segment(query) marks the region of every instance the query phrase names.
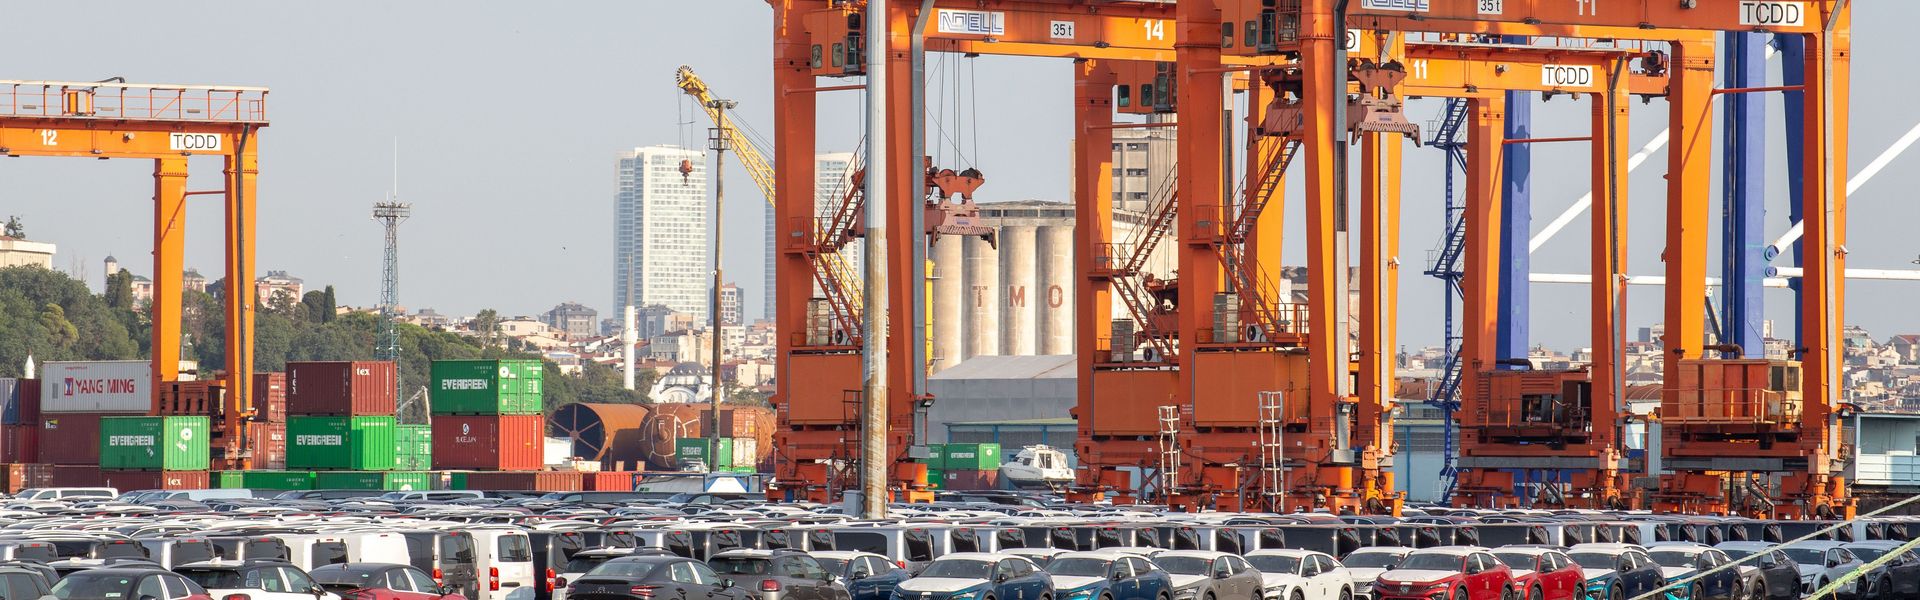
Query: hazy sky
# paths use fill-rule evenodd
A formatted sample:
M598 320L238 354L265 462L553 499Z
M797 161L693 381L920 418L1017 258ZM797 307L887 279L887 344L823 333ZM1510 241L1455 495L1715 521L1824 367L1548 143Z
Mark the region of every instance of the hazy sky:
M744 120L770 133L770 11L762 0L648 1L619 2L116 2L79 8L64 3L14 3L0 19L0 33L11 50L0 78L90 80L122 75L131 81L270 86L270 126L262 136L259 267L293 272L312 285L335 284L343 303L372 305L380 279L381 229L367 214L391 187L392 141L399 139L400 197L415 207L402 232L402 302L461 315L489 307L511 314L536 314L562 301L579 301L609 313L615 153L637 145L704 143L706 124L671 83L676 66L690 63L721 95L738 100ZM930 91L990 181L980 192L982 201L1069 198L1069 64L1060 60L934 57L945 84ZM109 252L142 275L151 271L151 162L0 158L0 214L22 215L33 238L59 243L58 267L80 264L96 285ZM1905 24L1920 16L1920 4L1856 2L1852 166L1856 171L1915 123L1913 82L1873 74L1906 72ZM1419 273L1440 234L1439 151L1408 148L1406 164L1401 337L1411 347L1438 342L1440 287ZM1919 157L1904 157L1853 197L1849 246L1854 267L1907 268L1920 250L1913 234L1920 206L1898 200L1920 186ZM748 289L749 315L761 314L761 198L743 172L733 169L726 212L728 277ZM1660 274L1664 152L1633 176L1629 200L1632 273ZM1584 145L1556 144L1537 153L1535 228L1543 227L1589 185ZM1533 293L1535 339L1566 350L1586 345L1585 290L1579 287L1535 285ZM1850 288L1849 320L1884 336L1920 330L1906 302L1916 284L1858 282ZM193 198L188 263L217 278L220 212L214 196ZM821 98L822 150L849 150L857 138L858 94L841 92ZM1538 272L1585 273L1585 217L1534 255ZM1537 108L1539 136L1585 135L1587 105L1562 99ZM1775 142L1768 237L1785 230L1784 158ZM1659 319L1659 288L1635 288L1629 303L1633 327ZM1664 102L1635 109L1635 148L1665 125ZM218 188L218 159L195 159L192 189ZM1302 261L1297 203L1289 207L1289 263ZM1418 123L1438 115L1436 101L1414 101L1408 109ZM1785 291L1769 292L1769 315L1785 319ZM81 35L61 25L90 18L105 25Z

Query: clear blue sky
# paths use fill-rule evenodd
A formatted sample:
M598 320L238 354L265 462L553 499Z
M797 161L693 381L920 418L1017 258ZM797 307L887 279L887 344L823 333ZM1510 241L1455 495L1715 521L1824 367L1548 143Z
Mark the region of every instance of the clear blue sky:
M638 145L703 142L706 126L671 83L676 66L690 63L760 131L770 131L770 10L759 0L710 0L701 2L128 2L80 7L57 2L10 5L0 27L12 54L0 78L92 80L121 75L133 81L271 86L271 125L262 138L260 266L339 286L342 302L367 306L378 297L381 235L367 211L390 187L391 145L399 137L401 198L415 205L415 218L403 226L402 302L460 315L486 308L529 315L570 299L608 310L615 152ZM1068 198L1070 79L1065 61L953 57L929 100L963 108L967 152L989 176L982 200ZM109 252L142 274L150 270L150 162L0 158L0 214L23 215L33 237L60 243L59 267L82 261L94 280ZM1920 119L1908 106L1917 86L1906 78L1873 75L1905 72L1904 26L1920 16L1920 4L1857 2L1853 160L1858 169ZM1439 287L1419 272L1439 233L1438 151L1408 149L1401 336L1408 346L1437 343ZM1897 200L1920 185L1919 157L1905 157L1854 197L1850 250L1855 267L1906 268L1920 249L1913 234L1920 207ZM728 277L748 288L749 314L760 314L761 198L736 168L726 211ZM1663 216L1662 153L1631 179L1631 272L1657 275ZM1537 156L1535 228L1542 227L1588 185L1583 148L1562 144ZM1585 291L1564 285L1534 287L1535 339L1562 349L1586 345ZM1904 302L1913 284L1859 283L1852 287L1849 318L1881 336L1920 330ZM188 264L217 277L219 210L211 197L193 201ZM822 100L822 151L852 148L859 96L842 92ZM1537 272L1584 272L1584 217L1535 255ZM1584 134L1586 106L1562 99L1539 108L1539 136ZM1783 157L1775 150L1768 237L1784 231ZM1659 288L1636 288L1629 312L1636 328L1659 318ZM1657 102L1635 112L1636 148L1663 126L1665 105ZM218 188L218 162L195 162L194 190ZM1436 115L1438 104L1417 100L1409 109L1418 122ZM1770 313L1784 319L1785 292L1772 292ZM1287 221L1298 232L1298 204ZM1304 257L1292 242L1290 263Z

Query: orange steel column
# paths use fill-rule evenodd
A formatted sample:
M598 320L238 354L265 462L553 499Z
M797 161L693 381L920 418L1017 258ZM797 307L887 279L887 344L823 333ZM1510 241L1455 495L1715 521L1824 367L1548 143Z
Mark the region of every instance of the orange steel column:
M1095 273L1113 268L1113 261L1123 259L1110 249L1112 241L1112 130L1107 127L1113 123L1112 96L1115 84L1114 73L1101 60L1084 59L1075 61L1074 133L1075 267L1076 272L1074 297L1077 374L1076 414L1083 440L1091 433L1094 365L1106 358L1100 355L1100 341L1111 337L1111 279ZM1082 469L1081 485L1098 486L1099 473Z
M1391 471L1380 467L1379 459L1393 453L1393 429L1390 418L1395 394L1395 358L1397 310L1400 180L1401 134L1367 134L1362 141L1361 189L1361 275L1359 336L1360 348L1358 399L1353 445L1361 457L1367 492L1380 499L1395 494Z
M1710 198L1712 182L1712 151L1713 130L1711 94L1714 87L1714 43L1706 40L1674 43L1672 84L1669 95L1671 140L1667 181L1667 244L1662 256L1665 263L1665 292L1663 353L1665 361L1664 384L1667 394L1674 394L1681 373L1676 360L1702 357L1706 288Z
M774 114L775 220L776 267L775 314L777 352L774 402L776 410L785 410L786 403L792 402L793 374L790 359L807 328L808 304L814 293L811 261L801 250L814 239L815 193L816 96L811 92L801 91L814 86L809 64L810 41L804 24L806 11L824 6L824 2L785 0L773 3L774 14L773 107ZM777 448L776 453L786 457L788 450ZM792 475L792 471L782 470L780 476Z
M1838 423L1828 425L1833 407L1841 401L1840 375L1844 358L1840 337L1844 324L1844 291L1846 200L1850 44L1849 15L1842 14L1833 36L1807 35L1804 104L1805 141L1808 149L1803 155L1803 235L1801 242L1803 260L1801 340L1805 346L1803 375L1805 404L1802 421L1828 432L1827 439L1809 441L1826 445L1826 454L1838 452ZM1817 474L1827 472L1825 456L1809 457L1810 469ZM1831 52L1831 65L1822 55Z
M911 281L903 275L911 272L915 245L925 245L927 237L924 231L913 226L916 212L921 211L925 196L925 167L922 149L912 147L912 120L924 116L922 108L912 104L912 76L910 46L912 22L906 10L893 8L888 16L890 39L886 64L888 80L887 92L888 114L885 136L890 164L887 221L888 232L889 306L900 321L887 330L889 391L888 414L888 458L895 462L905 461L913 429L913 388L917 370L923 370L925 366L914 364L912 316L925 308L914 305L915 287L924 285L925 281Z
M1625 337L1625 286L1620 277L1625 271L1627 242L1627 184L1625 166L1628 160L1630 98L1624 80L1628 67L1627 60L1615 61L1609 76L1613 84L1609 91L1592 94L1591 203L1590 299L1592 360L1590 369L1593 416L1593 446L1617 450L1621 448L1619 416L1623 409L1624 389L1619 357ZM1603 455L1609 466L1617 456Z
M185 202L188 168L186 157L155 159L153 281L151 341L154 385L157 394L158 382L177 380L179 375L183 262L187 212Z
M1278 137L1259 135L1259 127L1264 121L1271 99L1264 95L1271 91L1261 81L1257 70L1250 79L1248 95L1248 143L1246 166L1247 176L1241 201L1243 207L1261 203L1263 199L1258 197L1262 189L1268 190L1262 210L1248 233L1242 254L1270 276L1259 280L1265 287L1259 291L1261 297L1269 299L1279 308L1291 298L1281 297L1278 285L1281 274L1285 211L1285 172L1274 175L1280 180L1268 188L1260 181L1270 163L1279 156L1287 141Z
M1307 404L1311 427L1330 433L1337 405L1345 400L1349 360L1348 341L1338 333L1347 305L1348 293L1339 284L1346 266L1342 249L1345 242L1344 212L1335 203L1336 144L1345 144L1345 125L1334 121L1336 103L1345 101L1347 89L1334 87L1331 74L1344 65L1336 65L1336 46L1345 36L1335 30L1331 0L1307 0L1303 5L1299 61L1304 75L1303 89L1304 137L1300 151L1305 159L1303 200L1305 205L1308 276L1309 368ZM1318 439L1306 442L1305 455L1290 457L1316 463L1330 459L1331 444ZM1300 398L1286 398L1288 403L1299 403Z
M1464 297L1462 313L1461 394L1464 407L1475 407L1486 400L1479 397L1478 385L1482 371L1493 368L1495 361L1496 316L1498 311L1502 197L1501 180L1504 139L1504 98L1494 95L1470 100L1468 124L1466 206L1463 216L1465 231L1461 263Z
M227 252L226 290L227 298L226 370L228 378L227 390L233 405L246 406L251 398L249 390L255 361L253 353L256 296L254 274L256 270L255 249L257 245L257 213L258 136L245 129L241 134L229 136L235 143L235 152L225 157Z
M1212 244L1213 232L1220 230L1223 194L1222 121L1225 106L1222 85L1219 12L1216 0L1196 0L1178 3L1176 10L1178 31L1175 44L1178 74L1177 127L1177 189L1179 193L1175 236L1184 242L1178 245L1179 293L1179 345L1182 358L1176 403L1189 406L1200 393L1191 357L1203 332L1211 334L1214 295L1220 288L1220 264Z

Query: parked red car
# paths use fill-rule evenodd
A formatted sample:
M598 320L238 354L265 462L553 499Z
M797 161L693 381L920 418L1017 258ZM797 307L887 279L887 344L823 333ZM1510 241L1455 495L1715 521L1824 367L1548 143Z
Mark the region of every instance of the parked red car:
M374 563L353 563L322 566L311 572L311 578L325 590L338 594L345 600L467 600L456 592L451 585L441 585L419 569L406 565Z
M1493 554L1513 571L1514 587L1519 593L1520 600L1579 600L1585 588L1585 579L1582 569L1561 551L1543 547L1509 547L1496 550Z
M1517 595L1511 569L1485 548L1462 546L1444 546L1417 550L1409 554L1399 565L1381 574L1375 583L1374 594L1380 600L1513 600Z

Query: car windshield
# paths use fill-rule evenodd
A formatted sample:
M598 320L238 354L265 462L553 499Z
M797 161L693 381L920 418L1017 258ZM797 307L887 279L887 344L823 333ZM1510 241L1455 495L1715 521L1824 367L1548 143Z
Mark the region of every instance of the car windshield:
M841 559L816 558L816 561L821 565L823 569L830 573L844 573L848 561Z
M618 561L608 561L585 573L585 577L639 578L645 576L653 570L654 565L649 563Z
M321 568L312 572L310 577L322 585L350 589L368 587L381 587L384 581L375 577L381 575L376 571L356 570L351 570L344 568Z
M1680 568L1693 568L1698 564L1694 554L1681 551L1668 550L1664 551L1656 550L1649 553L1656 563L1663 567Z
M53 595L64 600L75 600L109 598L124 598L130 590L134 579L126 576L112 575L105 576L74 573L63 578L51 588Z
M1288 556L1264 555L1246 556L1245 558L1250 564L1263 573L1272 574L1294 574L1298 572L1301 562L1300 558Z
M1500 561L1512 569L1531 570L1535 568L1536 557L1532 554L1511 552L1496 552L1495 555Z
M1153 561L1162 568L1172 574L1190 575L1209 575L1213 560L1205 558L1178 556L1160 556Z
M205 588L210 589L248 589L258 587L258 578L250 585L244 574L236 570L216 569L218 570L182 570L177 572Z
M1396 568L1410 570L1461 571L1464 560L1461 556L1448 554L1422 554L1416 553L1407 555Z
M719 557L709 561L709 565L717 573L724 575L767 575L771 561L763 559L739 557Z
M1801 565L1825 565L1825 552L1819 549L1803 548L1789 548L1782 549L1793 561Z
M1875 560L1887 553L1886 549L1867 547L1859 547L1849 547L1850 551L1863 561L1870 561Z
M1755 551L1732 548L1721 548L1729 557L1737 560L1752 555Z
M1618 565L1618 559L1614 556L1609 554L1588 552L1577 552L1568 554L1573 561L1584 569L1614 570Z
M1401 561L1403 555L1391 552L1377 551L1359 551L1348 555L1341 563L1348 568L1390 568Z
M920 574L921 577L962 578L973 579L986 579L993 566L991 562L975 560L955 559L953 560L937 560L928 565Z
M1094 577L1105 577L1108 571L1108 561L1102 559L1069 557L1057 559L1048 564L1045 570L1052 575L1061 576Z
M577 555L569 560L563 572L572 573L586 573L615 557L603 555Z

